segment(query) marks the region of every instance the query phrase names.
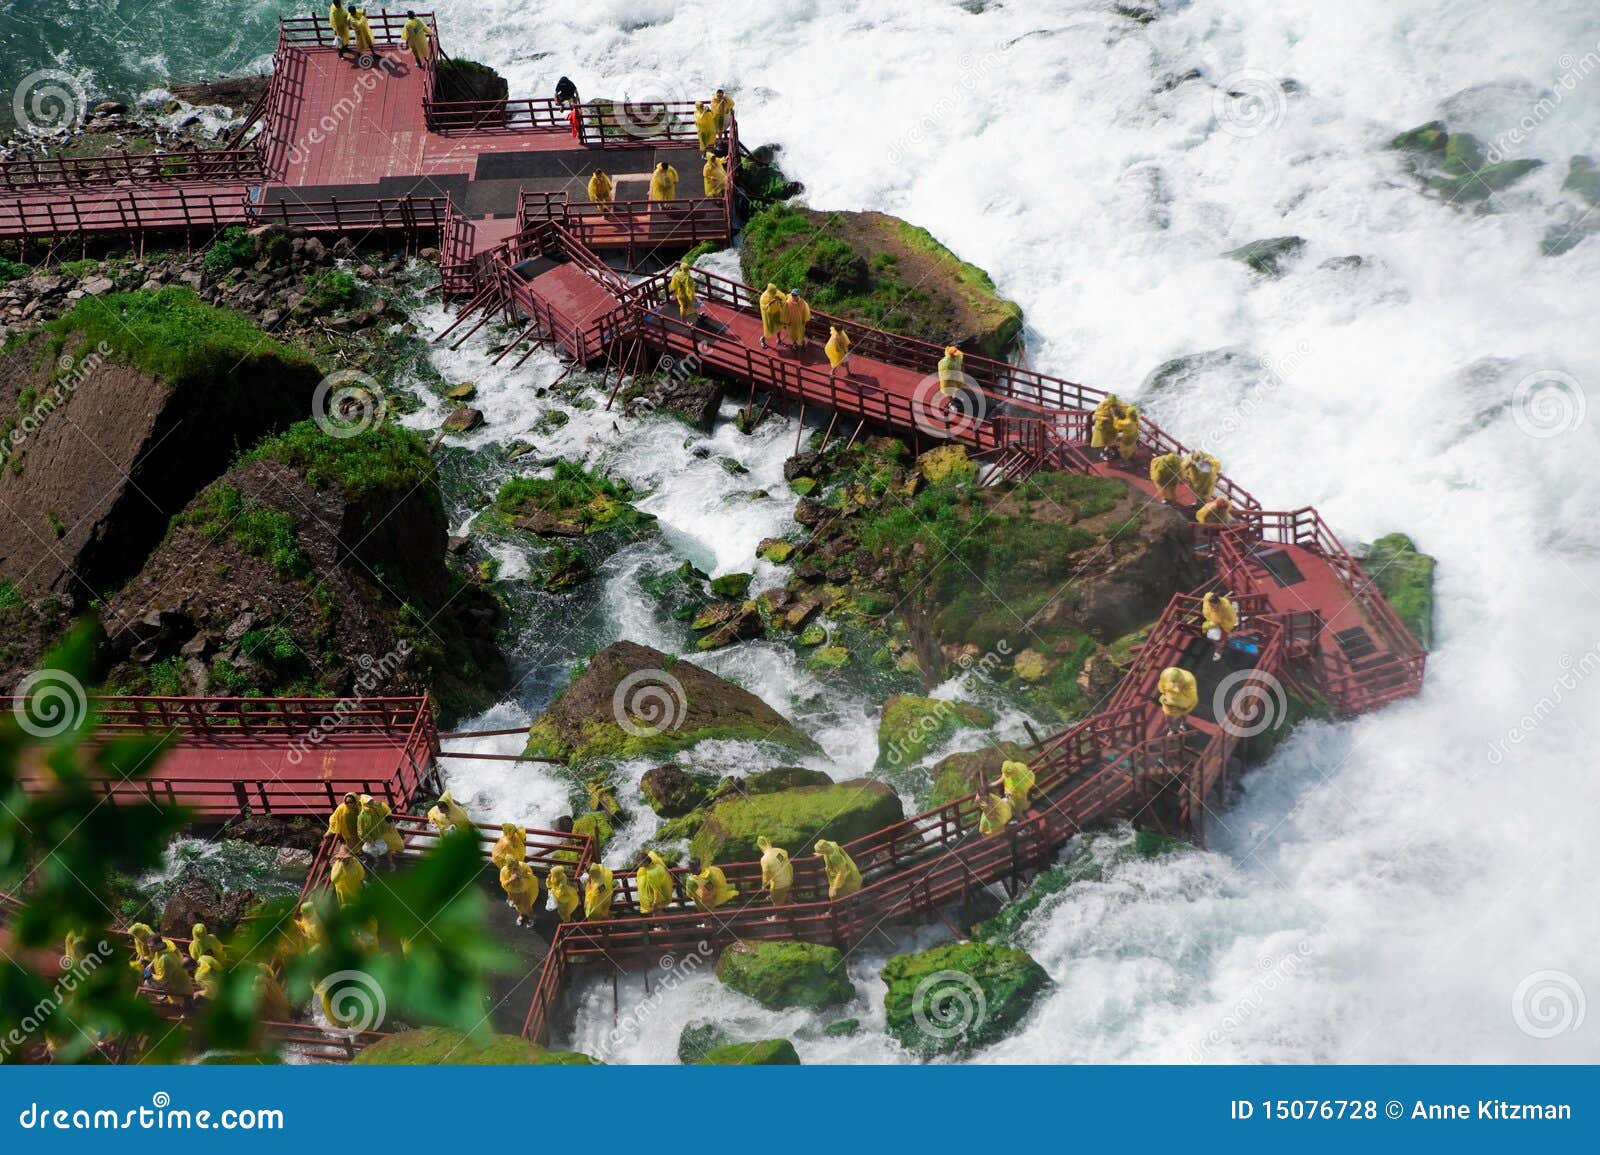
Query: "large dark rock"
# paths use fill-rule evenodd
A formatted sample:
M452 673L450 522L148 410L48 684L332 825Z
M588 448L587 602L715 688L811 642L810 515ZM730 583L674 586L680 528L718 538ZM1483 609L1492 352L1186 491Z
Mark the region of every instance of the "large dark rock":
M163 934L188 937L195 923L204 923L211 933L222 935L232 932L256 901L256 896L249 890L224 892L210 878L190 877L169 895L163 907L160 919L160 929Z

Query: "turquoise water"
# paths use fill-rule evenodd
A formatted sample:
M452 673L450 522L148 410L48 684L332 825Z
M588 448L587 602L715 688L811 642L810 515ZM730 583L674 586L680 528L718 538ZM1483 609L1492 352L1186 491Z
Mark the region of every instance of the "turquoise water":
M30 77L43 69L64 72L74 80L90 103L110 98L128 101L165 85L168 80L186 81L265 70L271 60L280 15L311 11L308 5L290 0L245 0L241 3L202 3L197 0L13 0L0 11L0 41L6 48L0 70L0 130L9 131L16 124L15 104Z

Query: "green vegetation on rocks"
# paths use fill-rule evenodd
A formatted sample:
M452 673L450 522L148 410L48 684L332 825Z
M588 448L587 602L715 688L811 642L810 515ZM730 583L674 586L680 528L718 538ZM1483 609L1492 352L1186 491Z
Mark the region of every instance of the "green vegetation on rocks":
M975 779L981 775L984 780L991 783L999 779L1001 764L1007 760L1029 761L1028 752L1014 742L1002 742L976 751L955 753L943 758L933 766L931 775L932 785L927 801L928 806L938 806L973 793L975 789Z
M449 1028L429 1027L397 1033L367 1047L352 1060L355 1065L595 1065L597 1061L584 1053L553 1051L518 1036L494 1034L470 1035Z
M1223 253L1223 257L1238 260L1263 276L1276 277L1283 275L1287 265L1304 252L1306 243L1303 238L1296 236L1281 236L1257 240Z
M1022 950L984 942L952 943L918 953L895 956L884 966L886 1026L889 1033L910 1051L925 1057L964 1053L1005 1036L1023 1019L1039 995L1051 984L1048 974Z
M878 768L890 770L914 765L930 752L949 740L959 729L986 727L994 722L993 715L981 707L967 703L902 694L892 696L884 702L878 732Z
M1407 168L1420 182L1424 190L1450 203L1480 205L1542 165L1542 161L1530 158L1493 161L1475 136L1462 132L1449 132L1442 121L1433 121L1397 135L1390 142L1390 148L1403 154Z
M800 1059L793 1045L789 1040L781 1038L751 1042L730 1043L712 1048L696 1061L696 1065L801 1065Z
M887 784L876 780L859 779L825 785L808 786L751 796L731 795L710 805L691 842L692 853L703 861L721 863L756 861L761 856L756 840L765 834L796 859L811 853L819 836L844 844L899 821L904 817L900 796Z
M626 482L592 474L576 463L562 460L555 463L550 477L519 477L506 482L495 498L493 511L512 526L538 534L579 535L615 529L639 530L654 524L654 516L640 512L630 503L637 496Z
M762 942L736 942L725 948L718 961L717 976L725 985L753 999L769 1010L781 1010L793 1007L822 1008L845 1005L854 998L855 989L847 974L843 953L833 947L803 942L766 941Z
M708 1053L733 1041L727 1030L717 1023L697 1020L686 1024L680 1032L677 1048L679 1062L687 1065L701 1062Z
M241 459L241 464L259 460L277 461L299 472L314 488L323 489L336 486L352 499L389 494L404 495L423 487L436 496L435 468L422 435L393 423L379 424L348 437L331 437L312 420L297 423L283 433L263 441Z
M1419 552L1409 537L1401 533L1393 533L1380 538L1373 543L1362 562L1364 570L1388 600L1400 618L1426 651L1432 648L1433 579L1436 562L1432 557Z

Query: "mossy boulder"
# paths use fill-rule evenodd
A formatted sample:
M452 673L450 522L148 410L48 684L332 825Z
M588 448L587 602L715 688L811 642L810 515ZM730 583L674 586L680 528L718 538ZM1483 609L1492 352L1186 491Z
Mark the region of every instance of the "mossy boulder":
M841 645L820 646L813 651L807 662L808 668L816 672L826 672L841 669L850 662L850 653L848 648Z
M1292 261L1303 253L1306 244L1305 239L1297 236L1280 236L1253 241L1225 252L1221 256L1242 262L1261 275L1274 278L1282 275Z
M693 620L709 605L718 600L710 591L708 575L686 560L676 567L668 570L641 574L640 587L656 600L666 614L674 620L688 622Z
M655 521L654 516L637 510L631 503L637 495L626 482L591 473L575 463L559 459L548 477L517 477L503 484L491 507L483 516L490 525L496 522L539 536L579 536L609 531L626 531L635 534L652 529Z
M1397 614L1425 650L1432 649L1433 582L1436 563L1434 558L1418 551L1410 538L1403 533L1393 533L1380 538L1372 544L1362 561L1363 569L1388 600Z
M665 765L650 769L642 776L640 787L646 801L658 815L668 818L682 817L705 803L720 781L715 775L693 772L676 765Z
M985 727L993 723L993 715L983 707L955 701L901 694L890 697L883 704L878 735L878 767L882 769L904 768L915 764L962 729Z
M854 998L855 989L847 974L844 955L834 947L803 942L764 941L733 943L726 947L719 959L717 973L719 980L732 989L753 999L769 1010L781 1010L793 1007L822 1008L845 1005Z
M830 785L833 781L827 773L809 768L791 766L774 768L747 776L743 781L743 791L748 794L767 794L802 787Z
M449 1028L429 1027L394 1034L367 1047L351 1061L356 1065L598 1065L596 1060L584 1053L553 1051L517 1036L493 1034L474 1037Z
M997 358L1007 356L1021 331L1024 316L1019 305L1000 296L986 272L962 260L924 229L886 214L871 212L822 212L780 203L755 214L744 228L741 262L746 282L760 286L773 282L786 289L798 288L816 310L858 323L942 345L956 344L969 351Z
M1028 752L1014 742L1001 742L978 750L952 754L935 763L932 769L932 787L926 803L930 806L937 806L975 792L975 778L981 775L985 781L993 782L999 779L1001 764L1007 760L1029 761Z
M741 601L745 599L753 576L747 572L725 574L712 579L709 584L713 593L721 598Z
M884 967L886 1026L889 1034L909 1050L924 1057L964 1053L1003 1037L1019 1024L1039 997L1052 983L1047 973L1025 951L984 942L952 943L919 953L894 956Z
M666 756L707 739L744 739L770 743L802 753L816 752L815 744L757 696L699 667L637 643L617 642L593 656L581 674L563 690L530 728L527 754L576 760L612 756Z
M783 564L790 560L796 550L794 543L776 538L767 538L758 543L757 556L776 564Z
M793 1045L789 1040L782 1038L744 1043L731 1043L712 1048L696 1061L696 1065L801 1065L800 1059Z
M1470 133L1448 131L1443 121L1433 121L1398 134L1392 139L1389 147L1404 154L1406 168L1418 179L1424 190L1450 203L1479 205L1542 165L1542 161L1532 158L1500 159L1484 149L1481 142Z
M614 835L614 825L610 816L602 812L594 811L578 816L573 823L573 832L580 835L585 835L593 839L597 852L604 849Z
M724 797L710 806L691 843L692 853L703 861L721 863L756 861L761 856L755 840L765 834L796 859L812 853L816 838L824 837L844 844L904 819L900 796L887 784L876 780L857 779L825 785L807 786L764 794Z
M824 1029L823 1034L828 1037L835 1038L853 1037L860 1032L861 1025L860 1020L856 1018L847 1018L830 1024Z
M1590 208L1600 208L1600 168L1592 158L1582 155L1575 155L1570 159L1568 172L1561 188L1576 193Z
M918 457L918 467L924 479L930 484L936 484L976 481L978 469L976 464L970 458L964 445L952 444L929 450Z
M710 1052L734 1041L726 1029L714 1022L698 1020L686 1024L680 1032L677 1048L679 1062L687 1065L701 1062Z
M509 82L490 66L464 58L443 58L436 64L435 95L440 102L471 101L505 102L509 94ZM480 110L473 110L472 119L479 120Z

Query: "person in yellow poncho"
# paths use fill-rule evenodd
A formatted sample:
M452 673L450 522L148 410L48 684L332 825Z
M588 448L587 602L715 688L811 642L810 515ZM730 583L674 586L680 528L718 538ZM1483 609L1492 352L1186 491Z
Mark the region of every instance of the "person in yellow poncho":
M862 885L862 878L859 869L851 858L836 841L820 839L815 844L816 852L823 862L828 882L828 896L830 900L846 896L860 889Z
M1182 467L1180 455L1174 453L1166 453L1153 458L1150 465L1149 476L1156 489L1158 500L1171 503L1177 501L1177 488L1182 479Z
M727 94L720 88L715 91L709 108L715 117L716 128L719 133L727 130L731 116L734 110L734 101Z
M64 970L75 968L81 964L86 956L84 948L84 933L74 930L69 930L65 935L63 947L62 966Z
M302 947L308 949L321 945L323 938L323 929L314 903L308 901L301 905L293 921L300 938Z
M848 366L850 354L850 340L846 331L830 325L828 341L825 346L825 352L830 364L830 376L834 375L842 366L845 370L846 379L851 375Z
M1196 522L1201 525L1216 526L1226 526L1232 521L1232 508L1231 503L1227 497L1218 496L1200 507L1196 515Z
M351 27L358 59L363 56L376 56L374 37L368 21L368 17L364 8L355 8L351 10Z
M412 50L415 62L418 67L422 66L428 53L430 37L426 23L416 16L415 11L407 11L407 19L402 30L402 41Z
M727 186L727 174L725 164L722 158L708 151L702 171L704 193L707 198L719 198L725 193Z
M1203 596L1201 609L1206 635L1213 643L1212 661L1221 660L1229 636L1238 626L1240 620L1236 607L1226 596L1209 591Z
M718 132L716 115L704 101L696 101L693 116L697 136L698 146L700 153L709 153L714 143Z
M1119 457L1124 460L1132 460L1138 450L1140 427L1140 417L1138 407L1127 404L1113 422L1116 438L1116 450Z
M636 885L636 899L641 915L649 915L670 905L674 897L674 887L670 868L658 852L651 850L640 857L635 879Z
M539 891L538 877L527 863L519 861L507 861L499 873L499 882L510 906L517 912L517 926L524 926L532 916Z
M259 962L257 966L257 974L253 981L253 989L257 997L257 1012L259 1020L265 1022L288 1022L292 1017L292 1009L288 996L269 962Z
M649 190L649 200L653 202L675 201L679 177L676 168L662 160L656 166L652 174Z
M614 873L602 863L593 863L583 877L584 887L584 905L585 919L590 921L606 919L610 917L614 893Z
M546 888L548 896L548 908L556 912L561 923L571 921L583 902L576 886L570 881L565 867L558 865L551 868L546 879Z
M490 851L490 861L493 866L503 869L508 864L522 862L526 856L526 830L520 826L510 822L502 824L502 834Z
M762 334L759 344L765 349L769 338L774 339L781 345L783 341L783 311L784 295L775 284L769 283L760 296L759 305L762 324Z
M361 795L357 822L357 832L364 852L374 857L400 853L404 847L404 840L389 820L393 810L387 802L378 801L369 795Z
M1115 440L1115 420L1122 412L1123 408L1122 404L1115 394L1107 394L1096 406L1092 414L1090 449L1099 450L1101 459L1106 461L1110 458Z
M193 994L193 983L183 964L182 958L175 943L170 939L165 939L153 957L150 968L151 982L169 996L165 1001L170 1002L187 1001Z
M1000 784L1015 816L1025 813L1029 808L1031 800L1031 793L1036 781L1035 773L1027 763L1017 760L1007 760L1002 763Z
M209 933L205 924L198 922L193 924L191 931L191 939L188 950L190 957L197 962L203 956L212 956L220 962L226 961L226 954L221 940L213 934Z
M359 860L352 855L346 855L335 858L331 866L330 877L340 908L348 906L358 898L363 888L366 872Z
M762 887L769 893L773 906L785 905L793 883L793 866L787 849L775 846L770 838L764 835L757 838L757 846L762 852L760 862L762 874Z
M456 831L463 831L477 836L477 828L465 810L455 801L451 792L447 790L442 792L436 804L428 812L427 817L430 823L441 836Z
M141 973L153 960L159 949L159 940L150 926L142 922L136 922L129 925L128 932L135 956L129 963L135 971Z
M711 911L737 897L740 892L727 881L724 871L714 864L702 865L699 859L691 859L688 864L689 873L684 882L684 888L688 896L702 911Z
M344 794L341 802L330 815L326 833L339 837L350 852L359 853L362 847L358 826L360 806L359 796L353 792Z
M1202 451L1192 451L1184 455L1181 468L1183 481L1198 502L1203 504L1209 500L1220 476L1221 463L1217 458Z
M941 396L949 397L960 391L966 383L964 371L964 355L957 345L946 346L943 355L937 365L938 385Z
M803 347L806 339L806 326L812 316L809 304L802 298L798 291L791 291L785 298L783 304L783 317L785 333L790 343L797 347Z
M592 203L607 205L612 203L614 196L614 187L611 178L600 169L596 169L588 180L587 191L589 199Z
M344 8L341 0L333 0L329 10L329 22L338 45L337 55L342 59L349 47L351 29L350 12Z
M1001 833L1011 821L1013 816L1013 809L1009 801L1003 796L988 793L985 789L979 789L976 798L979 809L979 822L978 827L980 835L986 837Z
M1198 687L1194 675L1189 671L1180 667L1169 667L1164 669L1158 679L1157 696L1163 713L1173 729L1185 728L1187 716L1198 706Z
M209 955L201 955L196 960L196 968L194 974L194 980L198 987L200 997L214 999L219 991L223 965L216 957Z
M668 286L678 305L680 317L687 317L695 312L695 286L691 267L687 259L680 261L669 279Z

